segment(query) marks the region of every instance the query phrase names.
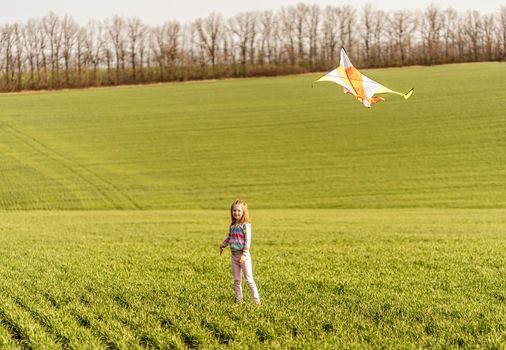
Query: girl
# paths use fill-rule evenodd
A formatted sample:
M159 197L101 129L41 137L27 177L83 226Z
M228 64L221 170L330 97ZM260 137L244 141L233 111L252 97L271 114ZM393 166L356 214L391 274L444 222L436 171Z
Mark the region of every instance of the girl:
M251 243L251 225L249 217L248 208L247 204L243 201L238 199L233 202L231 208L231 224L229 228L229 232L227 237L220 246L220 255L226 246L230 245L232 256L232 269L233 273L236 302L241 304L243 297L242 293L241 276L243 271L245 279L250 289L254 301L258 306L260 303L260 298L257 287L253 278L251 257L249 252Z

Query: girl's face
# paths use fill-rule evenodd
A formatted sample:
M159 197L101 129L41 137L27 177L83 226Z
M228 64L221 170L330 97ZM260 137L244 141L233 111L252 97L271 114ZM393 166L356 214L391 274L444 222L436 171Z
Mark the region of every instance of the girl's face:
M236 222L240 220L242 218L243 214L243 209L241 205L234 205L232 209L232 215Z

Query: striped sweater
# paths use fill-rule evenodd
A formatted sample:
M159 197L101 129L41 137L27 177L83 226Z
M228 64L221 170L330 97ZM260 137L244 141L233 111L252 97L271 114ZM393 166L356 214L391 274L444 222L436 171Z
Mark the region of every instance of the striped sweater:
M227 238L223 242L223 246L227 246L230 245L231 251L233 255L248 254L250 249L251 241L251 226L250 222L245 224L234 224L230 226L229 231Z

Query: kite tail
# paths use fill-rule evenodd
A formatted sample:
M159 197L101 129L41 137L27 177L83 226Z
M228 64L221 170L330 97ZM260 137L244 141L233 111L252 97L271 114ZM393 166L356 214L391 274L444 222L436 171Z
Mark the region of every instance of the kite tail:
M406 100L410 98L414 91L414 88L412 88L409 92L404 95L404 97Z
M375 92L379 94L384 93L389 93L396 94L405 98L406 100L410 98L413 93L414 89L413 87L409 92L405 94L400 92L394 91L390 89L383 86L382 86Z
M413 87L410 91L405 94L399 92L391 91L394 93L404 97L405 100L409 99L413 93L414 89Z

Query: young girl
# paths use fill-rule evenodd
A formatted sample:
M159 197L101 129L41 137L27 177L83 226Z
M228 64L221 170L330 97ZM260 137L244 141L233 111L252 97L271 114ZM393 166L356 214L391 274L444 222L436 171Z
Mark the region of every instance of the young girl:
M251 243L251 225L249 217L248 208L247 204L241 200L236 200L232 203L231 210L231 223L227 237L220 246L220 255L226 246L230 245L232 256L232 269L233 273L236 302L241 304L243 297L242 292L241 277L242 271L249 287L255 303L260 305L260 298L257 287L253 278L251 257L249 252Z

